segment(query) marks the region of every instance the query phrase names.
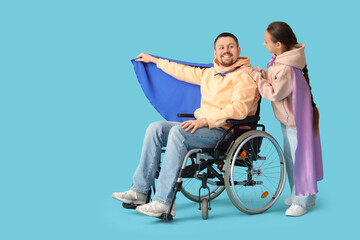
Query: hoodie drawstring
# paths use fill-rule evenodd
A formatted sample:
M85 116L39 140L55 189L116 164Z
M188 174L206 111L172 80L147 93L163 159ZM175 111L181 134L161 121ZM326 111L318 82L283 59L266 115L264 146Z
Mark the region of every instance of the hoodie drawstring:
M218 73L214 74L214 76L221 75L219 76L225 77L226 75L227 74L232 72L240 68L242 66L239 66L235 68L234 69L224 73Z

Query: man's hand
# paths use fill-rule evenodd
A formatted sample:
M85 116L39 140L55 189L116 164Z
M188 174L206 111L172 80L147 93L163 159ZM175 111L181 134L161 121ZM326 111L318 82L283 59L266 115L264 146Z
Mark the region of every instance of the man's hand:
M194 133L197 129L201 128L208 127L208 123L206 119L207 118L201 118L201 119L185 121L179 125L186 131L190 131L188 130L192 129L191 133Z
M148 63L151 62L156 64L158 59L158 58L152 56L146 53L143 52L141 53L136 57L138 58L134 60L136 61Z

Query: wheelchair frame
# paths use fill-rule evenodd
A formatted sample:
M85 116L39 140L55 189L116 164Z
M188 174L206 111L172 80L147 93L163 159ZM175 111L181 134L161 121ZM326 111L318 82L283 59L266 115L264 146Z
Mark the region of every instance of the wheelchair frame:
M208 210L211 210L211 201L221 194L225 188L232 203L241 211L248 214L258 214L266 211L274 204L279 197L283 189L286 177L285 162L283 153L280 146L272 136L265 132L265 126L257 123L260 119L260 100L256 114L241 120L227 119L226 123L232 125L223 135L218 141L214 148L207 149L203 148L191 149L185 156L174 187L174 191L168 212L161 215L159 218L165 221L170 221L174 219L170 213L175 201L177 192L181 191L185 196L191 200L199 203L199 210L202 210L202 219L208 219ZM275 152L275 161L276 166L270 168L280 168L278 184L272 192L264 191L260 197L262 199L270 199L260 206L250 206L251 202L246 204L237 193L236 186L243 186L242 193L252 187L265 185L263 181L256 181L256 178L263 175L262 167L263 163L255 170L253 162L264 161L268 160L266 156L260 156L260 148L265 145L264 140L268 141L266 147L273 146L272 156ZM188 193L183 185L183 179L193 178L202 182L197 196ZM235 167L239 167L248 168L245 172L246 180L242 181L236 180L234 171ZM178 117L183 117L190 118L195 116L192 114L178 114ZM123 208L137 208L132 204L127 204L123 203ZM208 190L208 194L200 196L202 188ZM215 192L211 191L208 184L216 186ZM147 202L151 202L151 188L148 195ZM161 167L160 165L155 178L158 178ZM220 173L211 165L216 164ZM188 159L191 159L192 164L187 166ZM153 184L153 190L155 195L155 181ZM216 177L218 181L208 180ZM206 169L207 173L199 173ZM241 129L245 126L250 129ZM267 176L277 178L277 176ZM256 129L260 127L261 131ZM226 139L228 135L230 139ZM262 187L265 191L266 187Z
M160 218L166 221L170 221L174 219L170 213L175 201L177 192L182 191L185 196L191 200L199 202L199 210L202 210L202 219L208 219L208 210L211 210L211 200L221 194L225 187L231 201L241 211L248 214L259 214L269 209L276 201L279 197L283 189L286 177L285 163L283 153L280 146L272 136L265 132L265 125L258 124L259 118L259 107L255 116L250 116L242 120L229 119L225 122L232 125L217 142L215 148L211 149L204 149L200 148L190 150L185 156L174 187L174 194L172 198L169 211L163 214ZM247 162L236 157L241 149L243 149L248 142L258 137L258 146L254 148L260 148L264 138L268 139L274 147L278 155L280 172L279 182L275 192L266 205L260 208L252 208L240 202L236 193L233 193L236 185L240 185L246 187L244 188L263 184L263 181L253 181L253 174L260 176L262 173L260 168L256 170L251 169L254 159ZM184 194L183 179L192 177L201 181L198 198L197 200ZM233 177L229 173L234 166L247 167L247 180L243 181L234 181ZM222 149L225 139L229 134L232 134L231 142L225 151ZM208 186L209 183L220 187L219 193L215 191L213 198L211 192ZM212 164L217 164L220 172L225 172L224 177L213 168ZM208 189L208 195L202 198L200 193L202 189ZM196 163L187 167L188 159L194 160L194 156L196 159ZM178 117L195 117L191 114L178 114ZM209 176L216 177L219 181L216 182L209 180ZM267 198L269 192L265 191L260 198ZM266 158L253 154L258 156L256 160L266 160ZM243 126L251 127L249 129L239 129ZM208 173L200 173L203 169L207 169ZM258 126L262 128L262 131L257 130ZM223 171L224 163L225 158L225 169ZM233 160L229 160L233 156Z

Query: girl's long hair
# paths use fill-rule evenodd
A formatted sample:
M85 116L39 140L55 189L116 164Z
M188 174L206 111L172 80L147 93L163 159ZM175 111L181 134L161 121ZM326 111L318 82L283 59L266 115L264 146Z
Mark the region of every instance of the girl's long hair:
M283 44L286 48L287 51L291 49L295 44L298 44L297 39L294 33L291 28L287 23L283 22L273 22L268 26L267 30L268 32L271 36L271 38L274 43L279 42ZM306 64L303 70L302 68L303 74L309 86L310 90L311 97L313 110L313 115L314 129L316 134L318 134L319 130L319 112L313 99L313 96L311 90L310 81L309 79L307 66Z

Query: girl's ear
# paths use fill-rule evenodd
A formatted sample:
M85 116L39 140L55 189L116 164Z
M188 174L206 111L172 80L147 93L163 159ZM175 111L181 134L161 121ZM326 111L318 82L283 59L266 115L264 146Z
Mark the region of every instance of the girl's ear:
M276 41L276 48L281 49L282 47L282 43L278 41L277 43Z

